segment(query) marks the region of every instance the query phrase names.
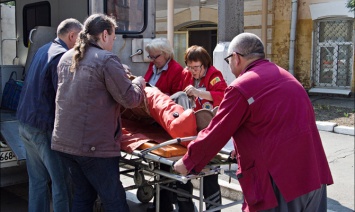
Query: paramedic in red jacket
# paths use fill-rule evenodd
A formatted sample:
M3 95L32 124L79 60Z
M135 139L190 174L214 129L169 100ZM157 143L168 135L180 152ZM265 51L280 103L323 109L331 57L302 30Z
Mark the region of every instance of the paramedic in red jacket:
M226 89L227 85L222 75L223 74L212 65L212 60L209 54L203 47L199 46L193 45L186 50L185 55L185 59L186 67L183 71L182 81L182 85L181 87L185 93L189 96L193 96L195 100L195 105L194 110L196 111L200 109L207 109L211 110L220 104L223 98L225 89Z
M244 197L243 211L327 211L327 203L326 186L334 183L316 124L313 108L308 96L301 84L287 71L265 59L264 47L260 39L256 35L249 33L242 33L235 37L231 42L228 50L229 56L225 58L231 69L233 74L237 77L226 90L218 111L207 128L201 131L196 139L189 144L187 153L174 166L175 170L185 175L193 171L199 172L224 145L233 137L238 163L237 176L243 191Z
M169 42L166 38L156 38L151 41L144 49L149 53L148 57L151 61L149 65L148 69L144 77L145 81L151 85L155 86L160 89L160 91L170 96L171 95L181 90L180 86L181 80L181 75L183 68L181 65L174 60L174 51Z
M183 106L185 110L193 108L196 111L200 109L207 109L211 110L220 104L223 98L224 92L227 86L221 72L212 65L212 59L206 50L202 46L193 45L185 51L185 58L186 67L183 72L183 76L182 87L184 91L176 93L171 97L174 101ZM218 175L212 175L204 177L203 193L204 198L217 204L221 204L221 196L220 187L218 183ZM191 198L188 198L182 195L177 194L178 199L179 211L194 211L194 206ZM177 185L178 189L182 189L192 194L193 185L190 181L186 184L178 183ZM187 96L191 96L195 100L194 105L189 103ZM207 210L217 207L206 202L206 210Z

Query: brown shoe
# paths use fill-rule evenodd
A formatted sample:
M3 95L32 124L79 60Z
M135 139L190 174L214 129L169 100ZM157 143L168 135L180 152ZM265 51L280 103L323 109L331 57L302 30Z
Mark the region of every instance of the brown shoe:
M211 121L211 120L214 116L214 114L211 110L205 109L201 109L195 112L196 119L197 129L198 132L207 127Z

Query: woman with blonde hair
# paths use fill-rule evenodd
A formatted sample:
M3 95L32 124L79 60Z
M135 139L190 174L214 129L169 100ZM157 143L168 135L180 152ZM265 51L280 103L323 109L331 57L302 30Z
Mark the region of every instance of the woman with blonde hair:
M144 49L149 53L148 57L151 61L149 65L148 69L144 77L149 84L159 88L160 91L170 96L171 95L181 90L180 86L181 80L181 76L183 68L179 63L174 60L174 51L169 41L165 38L154 38Z

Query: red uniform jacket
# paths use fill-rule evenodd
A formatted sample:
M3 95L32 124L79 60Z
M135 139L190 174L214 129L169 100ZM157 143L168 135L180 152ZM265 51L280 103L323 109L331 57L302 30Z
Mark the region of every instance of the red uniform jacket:
M272 178L287 202L319 188L323 184L333 184L333 180L317 127L313 108L308 96L301 84L289 73L285 70L266 60L257 60L248 66L241 74L226 90L224 98L220 105L217 113L207 128L201 131L196 139L189 144L188 151L183 158L184 163L189 171L193 170L199 172L216 154L228 141L232 136L238 159L238 167L237 174L244 196L243 210L248 211L264 210L276 207L278 203L274 193L270 177Z
M194 110L196 111L203 108L206 109L212 109L220 104L223 98L225 89L226 89L227 85L222 75L222 73L213 66L210 66L207 71L204 77L202 77L199 84L199 88L206 88L206 91L208 91L212 94L213 101L209 101L204 99L195 98L196 107ZM181 87L183 91L188 85L194 85L194 80L190 71L189 71L185 68L183 71L182 83Z
M172 58L168 64L168 68L167 70L162 72L160 77L157 82L155 86L160 89L160 91L170 96L178 91L182 91L180 86L181 82L181 77L182 71L183 69L181 65L174 60ZM146 82L150 82L149 81L153 74L153 65L155 65L151 62L145 75L144 78Z

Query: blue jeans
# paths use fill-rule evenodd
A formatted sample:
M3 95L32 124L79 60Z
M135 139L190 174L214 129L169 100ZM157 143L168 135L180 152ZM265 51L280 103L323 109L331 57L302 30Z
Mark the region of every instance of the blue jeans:
M49 184L51 181L52 195L53 209L55 212L70 211L69 202L70 204L70 192L68 180L69 174L65 170L59 154L51 149L51 139L52 131L43 131L25 124L19 123L19 133L22 140L23 140L26 151L26 160L27 170L29 177L29 199L28 212L46 212L50 211L50 189Z
M117 211L118 212L125 212L130 210L126 201L126 194L124 189L120 180L119 165L119 157L103 158L77 156L59 152L64 163L69 170L74 186L74 194L72 206L72 212L83 212L92 211L97 195L100 197L105 212Z

